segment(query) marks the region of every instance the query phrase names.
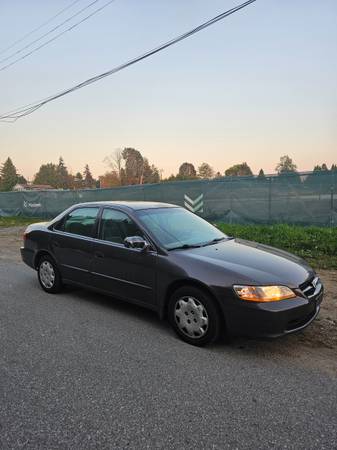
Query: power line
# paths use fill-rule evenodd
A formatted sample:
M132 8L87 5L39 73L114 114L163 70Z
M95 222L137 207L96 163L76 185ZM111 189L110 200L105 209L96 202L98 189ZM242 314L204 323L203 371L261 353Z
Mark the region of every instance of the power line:
M216 23L217 22L255 2L257 0L249 0L235 7L220 14L192 29L155 48L108 71L88 79L72 87L46 98L36 102L17 108L16 109L0 115L0 121L9 121L7 120L15 121L20 118L31 114L48 103L91 84L120 71L157 53L179 42Z
M77 16L101 0L93 0L93 1L83 8L71 16L42 35L24 46L8 56L0 60L0 64L23 52L26 49L30 47L45 37L52 33ZM8 64L11 65L13 64Z
M51 22L57 17L67 10L69 9L81 0L75 0L69 5L50 18L49 19L20 38L4 49L0 51L0 55L4 53L15 46L17 44L21 42L31 35L38 31L45 26Z
M68 28L64 30L55 36L34 49L13 61L2 67L0 67L0 71L2 71L6 69L20 61L26 58L37 51L46 46L50 43L56 40L60 37L67 32L68 32L77 27L90 18L105 8L109 5L116 0L110 0L105 4L103 5L99 8L95 10L87 16L85 17ZM99 1L100 0L95 0L91 5L97 1ZM50 34L49 32L45 34ZM36 40L40 40L40 37L39 39Z
M187 38L209 26L242 9L250 4L255 2L257 0L249 0L231 9L220 14L185 33L149 51L144 54L133 59L104 73L88 79L81 83L37 102L31 103L15 109L1 115L0 116L0 120L9 119L14 121L21 117L28 115L32 113L46 104L70 93L76 90L80 89L101 79L111 75L124 69L163 50Z
M82 9L71 16L42 35L36 39L30 42L23 47L17 50L13 53L6 57L0 60L0 64L23 52L23 51L42 39L48 35L52 33L74 18L80 14L84 11L89 8L100 0L94 0L88 5L83 8ZM2 70L7 67L5 65L2 69ZM10 63L8 66L11 65Z

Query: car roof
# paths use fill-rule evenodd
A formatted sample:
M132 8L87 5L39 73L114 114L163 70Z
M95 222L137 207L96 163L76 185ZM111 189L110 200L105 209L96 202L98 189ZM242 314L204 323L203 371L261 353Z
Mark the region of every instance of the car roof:
M158 202L136 201L98 201L96 202L87 202L78 204L75 206L115 206L120 207L131 210L142 210L158 208L170 208L178 207L180 206L166 203Z

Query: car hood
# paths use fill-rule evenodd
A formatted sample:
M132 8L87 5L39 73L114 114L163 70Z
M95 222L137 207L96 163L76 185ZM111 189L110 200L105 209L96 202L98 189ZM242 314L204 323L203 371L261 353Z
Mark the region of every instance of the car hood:
M179 251L184 258L196 260L211 265L219 266L234 275L238 283L249 282L253 284L272 284L276 283L295 288L314 275L315 272L307 264L304 260L289 253L272 247L254 242L238 239L230 239L219 243L207 246L183 251Z

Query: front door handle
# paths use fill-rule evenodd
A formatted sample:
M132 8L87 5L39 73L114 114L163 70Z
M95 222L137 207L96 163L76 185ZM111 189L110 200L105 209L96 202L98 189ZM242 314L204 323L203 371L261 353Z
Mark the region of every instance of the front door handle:
M94 253L94 256L97 258L104 258L104 254L101 252L98 251Z

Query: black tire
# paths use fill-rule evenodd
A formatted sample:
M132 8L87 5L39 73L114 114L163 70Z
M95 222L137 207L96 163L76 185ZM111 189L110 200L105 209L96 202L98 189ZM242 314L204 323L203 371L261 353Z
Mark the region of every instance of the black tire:
M169 300L168 309L168 318L171 325L179 337L187 343L198 346L202 346L216 341L219 337L224 326L223 318L220 310L214 299L206 292L198 288L191 286L186 286L178 289L174 292ZM192 331L196 329L197 327L197 331Z
M45 292L54 294L60 292L62 288L62 281L60 273L56 264L52 258L48 255L44 255L40 257L37 267L38 278L40 285ZM48 268L50 276L50 281L51 282L47 283L48 277L46 279L45 273Z

